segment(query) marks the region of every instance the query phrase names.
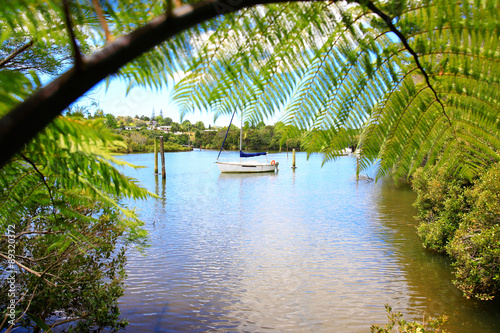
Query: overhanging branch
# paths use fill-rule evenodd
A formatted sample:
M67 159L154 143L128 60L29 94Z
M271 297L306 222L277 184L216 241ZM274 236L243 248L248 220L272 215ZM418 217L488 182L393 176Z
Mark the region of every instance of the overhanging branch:
M124 65L173 36L200 23L221 15L261 4L280 3L286 1L280 0L205 0L192 5L186 5L174 10L171 15L164 14L144 26L129 34L115 40L93 55L83 58L83 65L79 70L72 68L38 91L0 119L0 147L2 147L2 153L0 157L0 166L4 165L17 152L74 101L110 74L115 73ZM292 0L287 2L310 2L322 0ZM338 0L329 1L338 2Z

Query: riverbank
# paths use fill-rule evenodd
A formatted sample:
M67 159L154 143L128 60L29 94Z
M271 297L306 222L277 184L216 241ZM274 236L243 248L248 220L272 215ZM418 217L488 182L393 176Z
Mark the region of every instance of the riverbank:
M487 167L482 175L471 179L460 178L450 172L447 166L441 168L434 166L435 170L429 169L418 169L413 176L413 188L417 195L414 205L418 210L418 233L425 248L431 251L447 255L451 258L455 276L454 283L463 293L465 297L483 300L491 300L500 293L500 269L499 265L500 249L500 164L496 163Z
M112 150L112 153L128 154L131 153L154 153L154 145L142 145L131 147L130 144L127 148L119 149ZM183 152L192 151L194 147L189 147L183 146L179 144L168 142L164 144L164 152ZM159 147L158 150L159 152Z
M239 150L240 129L232 125L228 134L226 128L222 128L203 130L192 128L188 131L184 132L163 131L157 129L153 130L145 128L123 129L114 129L115 133L125 142L126 147L118 152L153 152L154 142L154 138L163 137L166 151L186 151L185 146L192 146L197 148L210 149L220 149L225 138L226 138L224 146L226 150ZM287 136L282 125L268 126L263 125L257 128L246 128L242 142L244 151L274 151L290 149L294 149L299 150L301 146L301 141L299 137L293 138L284 138Z

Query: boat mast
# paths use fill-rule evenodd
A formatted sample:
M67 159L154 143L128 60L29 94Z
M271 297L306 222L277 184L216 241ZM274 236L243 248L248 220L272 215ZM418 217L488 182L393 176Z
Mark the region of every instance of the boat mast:
M222 151L223 148L229 132L231 124L233 120L237 110L235 108L235 110L232 115L231 120L227 129L226 134L225 136L219 152L217 159L218 160Z

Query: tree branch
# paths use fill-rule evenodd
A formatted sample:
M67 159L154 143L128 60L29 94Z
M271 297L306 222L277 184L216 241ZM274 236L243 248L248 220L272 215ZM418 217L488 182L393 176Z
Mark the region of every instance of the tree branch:
M87 318L88 316L88 314L85 314L85 315L78 317L66 319L56 322L50 327L52 329L57 326L68 323L83 319Z
M92 0L92 5L93 3L94 10L99 20L100 24L103 29L105 33L105 37L107 42L111 42L113 39L113 37L110 32L108 26L107 22L105 18L101 7L99 3L99 0Z
M0 68L4 67L12 60L18 55L23 52L34 44L33 40L30 41L19 48L13 52L6 58L0 61Z
M31 258L16 254L15 257L25 260L25 261L36 262L47 259L48 258L56 256L54 254L50 254L44 257L36 259ZM7 254L4 252L0 252L1 253L5 255ZM1 324L0 327L2 327Z
M34 169L39 175L41 179L45 185L47 189L48 193L52 203L53 208L54 222L58 221L57 220L56 210L56 206L54 201L50 187L47 182L46 183L45 177L40 171L35 164L35 163L30 160L23 154L21 154L22 158L31 165Z
M75 64L74 68L78 69L82 69L81 68L83 64L83 59L78 45L76 39L74 32L73 27L70 11L68 1L70 0L62 0L64 13L65 15L64 19L66 27L67 30L71 41L71 44L73 49Z
M35 93L0 119L0 146L2 150L0 157L0 166L4 165L17 152L66 108L78 98L110 74L115 73L124 65L173 36L200 23L221 15L261 4L280 3L286 1L280 0L204 0L192 5L185 5L172 11L171 15L164 14L154 19L149 23L129 34L117 39L92 55L82 59L84 66L78 70L75 66ZM319 0L293 0L287 2L314 2ZM341 0L332 0L336 2Z
M23 318L26 313L28 310L31 304L31 303L35 296L36 291L38 286L36 284L32 294L31 293L31 297L23 313L16 318L15 322L17 322L22 318ZM21 299L25 297L28 292L27 290L26 293L17 301L16 306L21 300ZM11 325L10 329L12 327Z
M44 275L51 276L49 277L57 278L63 282L65 281L61 278L52 274L46 273L46 270L42 273L35 271L24 265L20 262L14 259L14 263L20 268L26 270L27 272L32 274L44 280L49 284L53 286L55 286L55 284L44 277ZM6 260L13 260L1 252L0 253L0 257L2 257ZM56 262L56 264L61 264L61 262Z
M31 269L25 266L21 263L16 260L14 260L14 263L19 267L26 270L28 272L38 277L41 277L42 275L42 274ZM9 257L4 255L4 254L0 252L0 256L4 258L6 260L10 260Z
M452 122L445 110L445 107L438 95L436 91L430 82L429 76L423 67L420 62L419 57L409 44L406 38L394 25L391 18L381 10L370 0L366 1L361 0L359 3L364 4L374 13L378 15L386 24L393 33L397 35L407 51L411 54L415 61L416 65L424 77L427 85L434 95L436 100L441 107L444 115L447 121L453 132L455 137L457 136L453 127Z
M0 327L3 327L9 317L7 311L4 316L4 318L2 322L0 323Z

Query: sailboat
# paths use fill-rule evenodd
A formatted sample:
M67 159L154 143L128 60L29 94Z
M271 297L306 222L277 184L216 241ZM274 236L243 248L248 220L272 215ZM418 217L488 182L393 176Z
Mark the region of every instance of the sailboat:
M220 150L217 159L216 163L222 173L251 173L274 172L278 170L279 161L278 163L273 160L270 162L261 162L253 160L241 160L248 158L267 155L267 152L250 153L246 153L242 151L242 135L243 121L241 116L240 138L239 143L239 150L240 156L239 161L218 161L221 153L231 125L233 119L236 112L236 110L233 115Z

